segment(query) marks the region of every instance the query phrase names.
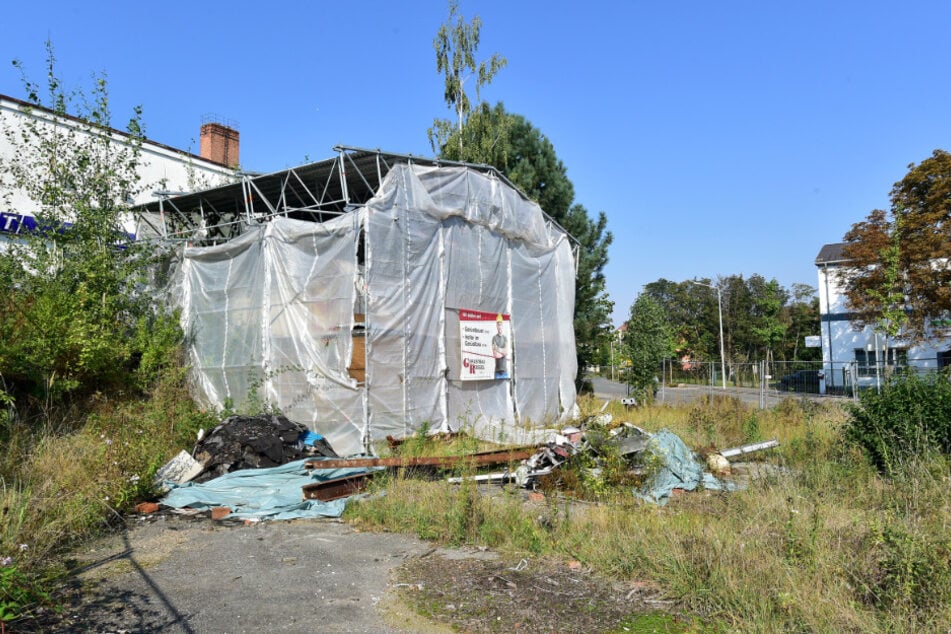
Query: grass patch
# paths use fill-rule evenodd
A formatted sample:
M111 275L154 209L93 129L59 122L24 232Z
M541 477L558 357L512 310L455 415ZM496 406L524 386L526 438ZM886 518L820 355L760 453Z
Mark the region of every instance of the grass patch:
M6 587L0 581L0 602L14 594L20 598L6 611L5 621L29 615L36 602L49 602L48 595L30 591L37 584L50 588L50 580L63 572L55 567L56 556L75 544L102 532L138 501L151 496L153 473L182 447L192 445L198 427L210 428L215 418L198 410L189 396L182 369L169 370L146 397L110 398L95 396L78 408L28 411L18 420L7 419L0 432L5 442L0 450L0 577L6 576Z
M580 561L586 567L621 582L654 584L687 618L656 616L656 631L910 632L951 630L951 545L946 518L951 517L950 459L934 454L901 464L897 473L888 479L873 467L859 448L843 441L848 413L834 406L814 405L791 399L768 411L752 410L733 400L720 398L690 407L607 408L616 423L629 422L652 431L668 427L692 446L730 447L759 439L779 438L781 448L748 457L772 465L769 476L753 480L745 490L728 493L705 491L684 494L662 508L634 501L629 485L604 484L589 504L558 496L552 489L542 503L527 503L519 491L497 486L453 485L394 476L377 483L387 494L350 506L345 517L364 527L411 532L440 543L488 546L514 558L541 556ZM637 616L621 626L655 627L654 617ZM582 404L584 413L598 413L601 404L590 402Z

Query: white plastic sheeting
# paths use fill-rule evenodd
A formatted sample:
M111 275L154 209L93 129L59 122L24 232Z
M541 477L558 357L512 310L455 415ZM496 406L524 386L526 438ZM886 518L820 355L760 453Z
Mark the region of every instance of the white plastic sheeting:
M340 454L360 452L368 441L409 435L426 426L431 430L466 429L490 440L521 442L540 439L546 428L574 409L576 361L572 319L574 304L574 264L570 243L564 232L547 222L540 209L495 176L461 167L439 167L399 164L390 169L375 197L362 208L320 225L278 217L221 246L186 249L182 280L183 322L188 333L198 385L209 404L246 406L249 399L259 399L325 436ZM512 316L512 380L460 381L460 308ZM366 288L366 383L358 384L349 374L357 286ZM365 262L357 263L359 240L365 239Z

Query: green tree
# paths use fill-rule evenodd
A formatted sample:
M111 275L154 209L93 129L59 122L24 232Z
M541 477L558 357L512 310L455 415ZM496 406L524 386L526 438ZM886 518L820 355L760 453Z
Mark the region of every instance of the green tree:
M667 315L660 304L648 295L641 293L632 305L627 330L624 336L624 343L631 362L628 379L635 397L642 401L647 400L652 396L657 378L660 374L662 361L674 353L674 337Z
M123 227L129 216L129 201L141 186L138 176L143 131L140 108L135 108L122 136L112 129L106 78L97 76L90 93L66 90L57 75L53 46L48 42L45 88L29 80L21 63L16 61L29 104L23 116L5 120L2 131L15 151L9 159L0 162L0 182L7 193L18 190L35 203L36 232L21 232L0 255L0 373L8 381L50 402L76 390L98 390L113 382L125 380L138 351L133 341L145 298L140 279L148 257L142 246L132 242Z
M461 132L468 116L473 109L473 102L466 90L466 81L474 80L475 104L481 104L481 89L488 84L507 63L505 58L495 53L486 61L476 62L482 23L478 16L474 17L471 23L467 23L459 12L458 0L450 0L448 20L441 25L434 40L434 47L436 52L437 72L442 73L444 78L444 99L447 105L455 113L456 121L436 118L432 127L428 131L429 141L434 151L438 151L453 132ZM460 134L455 141L462 146L463 138Z
M789 296L776 279L767 281L761 276L753 275L749 281L753 296L753 316L752 333L763 350L763 357L768 364L773 361L774 354L784 338L788 326L786 314L783 310Z
M551 141L521 115L507 113L500 102L493 108L483 107L470 115L461 132L454 133L441 148L440 156L447 159L492 165L501 171L509 180L534 201L579 242L574 321L579 372L577 384L581 387L581 376L610 336L611 326L609 320L613 305L608 298L603 270L608 260L608 249L614 237L607 229L607 219L603 211L593 220L584 205L574 204L574 190L564 165L557 156ZM463 143L456 142L457 135L466 139Z
M661 278L644 286L643 293L658 302L668 316L674 335L678 355L694 358L709 359L719 356L718 331L718 313L716 296L707 288L687 281L675 282ZM708 280L700 280L708 284Z
M844 237L843 257L850 261L841 271L839 278L857 325L869 325L893 337L900 332L903 338L920 342L931 333L946 334L951 330L951 266L947 257L951 249L951 153L936 149L931 156L917 165L911 164L905 177L894 185L890 194L891 206L889 211L873 210L864 221L854 224Z
M802 361L821 360L821 348L804 348L804 337L812 335L817 335L821 333L820 325L819 302L816 289L806 284L794 283L790 292L791 297L790 302L784 309L787 316L786 320L789 324L785 331L781 348L782 353L781 360L788 361Z

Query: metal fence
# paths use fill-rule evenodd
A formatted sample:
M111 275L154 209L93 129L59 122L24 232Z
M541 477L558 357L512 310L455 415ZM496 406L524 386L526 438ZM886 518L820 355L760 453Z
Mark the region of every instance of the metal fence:
M917 359L906 364L861 364L856 361L834 362L812 361L782 361L727 364L723 373L719 361L689 361L667 360L659 370L655 402L669 404L685 404L704 397L728 395L763 408L770 407L787 398L857 400L862 390L879 389L893 376L907 373L926 374L938 372L937 359Z

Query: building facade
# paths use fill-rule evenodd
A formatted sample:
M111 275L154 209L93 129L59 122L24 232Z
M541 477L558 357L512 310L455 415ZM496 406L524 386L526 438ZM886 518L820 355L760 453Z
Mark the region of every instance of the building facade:
M139 187L131 195L130 203L138 205L152 201L161 192L191 192L235 181L238 153L238 133L234 128L211 122L201 126L201 156L149 140L142 142L139 169ZM22 144L14 140L22 139L27 126L35 123L53 130L59 129L65 132L87 134L87 125L77 118L59 116L51 111L5 95L0 95L0 162L6 163L23 150ZM24 192L4 184L0 180L0 237L8 238L36 228L34 217L39 205ZM107 132L117 145L127 144L130 138L126 133L114 129ZM130 216L128 229L131 234L135 232L133 220Z
M853 324L854 316L849 310L840 280L841 276L848 271L848 260L843 257L844 243L824 244L815 260L818 271L818 285L820 302L821 338L825 385L827 389L844 389L873 386L880 383L895 368L912 368L919 371L933 371L951 364L951 339L936 336L920 343L905 341L900 337L887 340L870 326L861 327Z

